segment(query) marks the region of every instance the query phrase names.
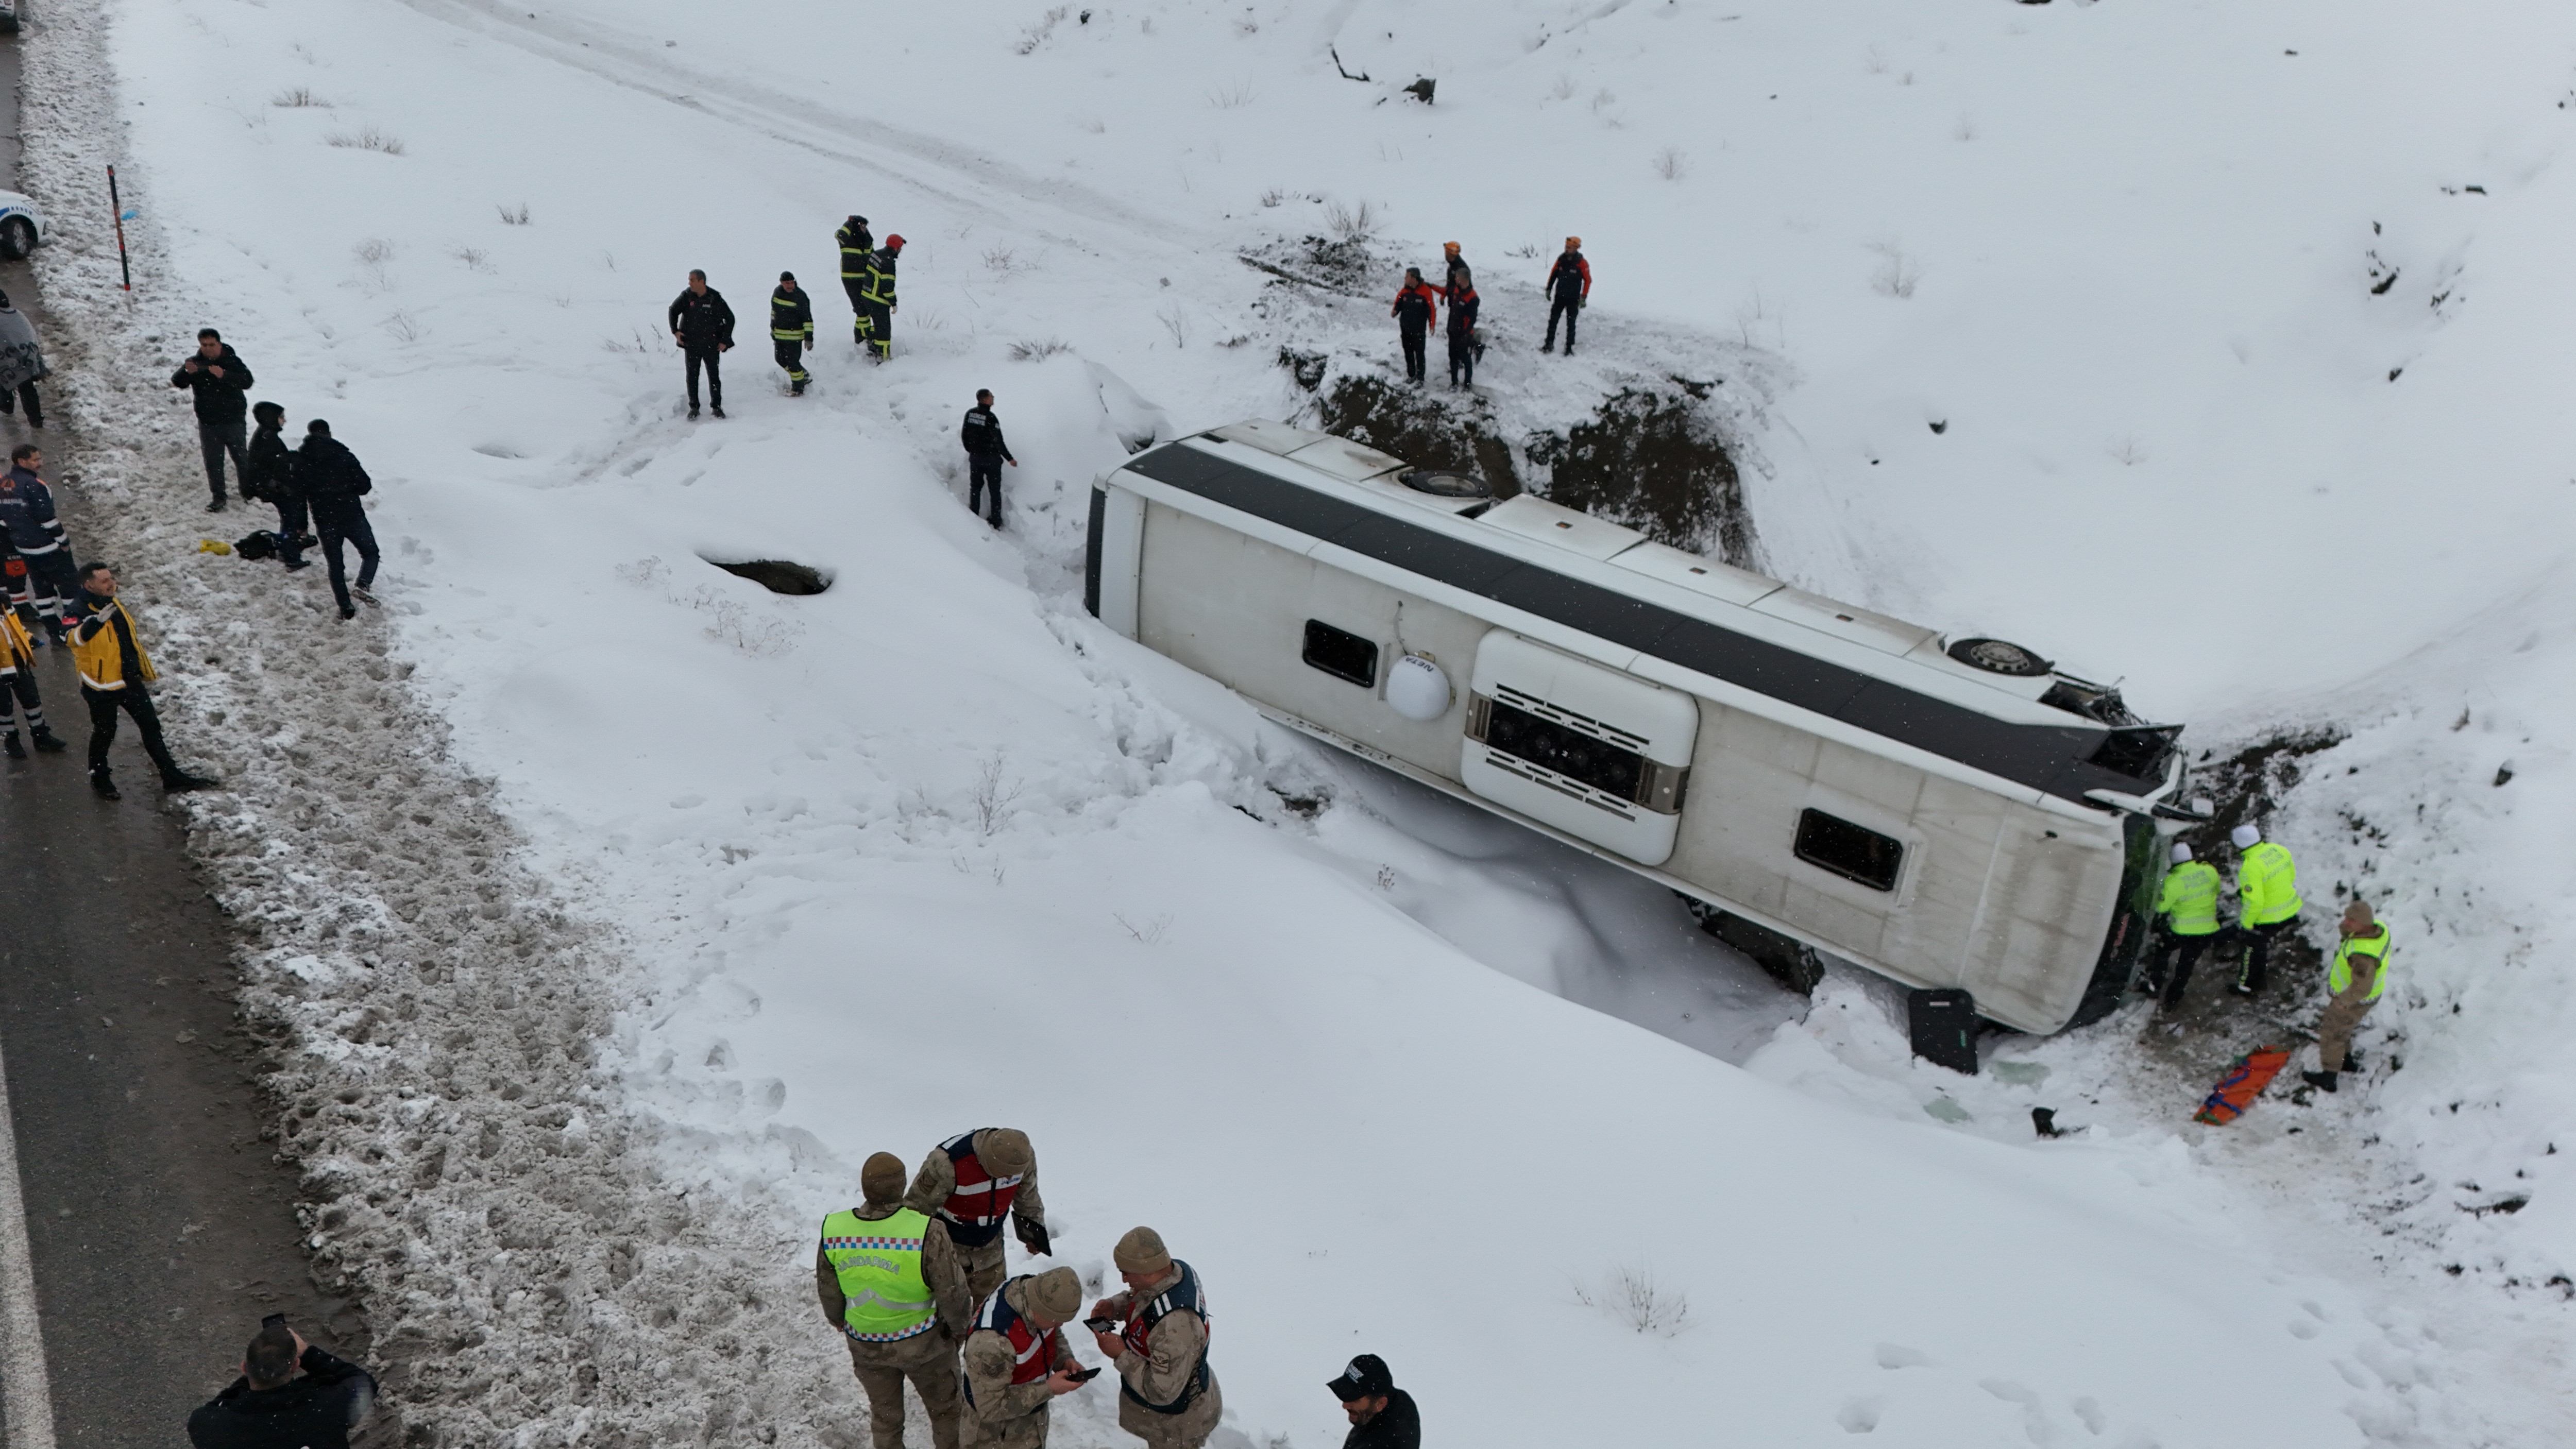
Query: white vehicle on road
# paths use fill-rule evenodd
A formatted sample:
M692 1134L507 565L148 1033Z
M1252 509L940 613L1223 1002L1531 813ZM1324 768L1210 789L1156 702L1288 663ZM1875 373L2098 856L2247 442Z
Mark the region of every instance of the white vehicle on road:
M0 259L13 260L23 259L45 239L47 228L43 214L32 198L18 192L0 191Z

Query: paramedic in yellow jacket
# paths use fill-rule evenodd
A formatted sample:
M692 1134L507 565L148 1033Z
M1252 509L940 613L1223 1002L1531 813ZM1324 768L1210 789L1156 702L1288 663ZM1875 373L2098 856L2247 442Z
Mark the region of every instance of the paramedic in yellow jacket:
M220 782L190 773L180 766L168 750L147 684L158 677L137 636L132 617L118 596L116 574L106 565L93 562L81 571L70 636L76 667L93 725L88 754L93 791L105 799L120 799L108 761L120 709L133 716L147 753L160 772L165 791L177 792L211 788Z
M26 759L26 748L20 737L18 719L12 715L13 703L17 717L21 715L38 751L53 752L65 750L68 745L51 731L43 715L40 696L34 676L33 638L5 599L0 599L0 726L5 726L5 750L9 759Z

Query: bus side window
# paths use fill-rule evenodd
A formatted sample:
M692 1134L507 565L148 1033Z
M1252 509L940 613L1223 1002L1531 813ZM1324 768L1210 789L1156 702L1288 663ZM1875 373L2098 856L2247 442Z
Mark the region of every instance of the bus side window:
M1900 871L1903 849L1900 841L1810 807L1802 812L1793 847L1797 858L1876 890L1894 891Z
M1317 620L1308 619L1304 626L1303 663L1363 688L1374 688L1379 649L1376 643Z

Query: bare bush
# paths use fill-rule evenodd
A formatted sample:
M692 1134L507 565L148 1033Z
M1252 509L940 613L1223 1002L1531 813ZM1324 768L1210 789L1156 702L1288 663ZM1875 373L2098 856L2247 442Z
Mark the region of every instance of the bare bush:
M1667 146L1658 152L1651 163L1656 174L1668 182L1678 181L1689 173L1689 159L1686 153L1676 148Z
M1026 28L1021 37L1013 46L1014 53L1024 56L1031 54L1049 38L1054 30L1069 14L1069 6L1057 6L1046 11L1038 23Z
M407 312L397 311L386 318L381 324L384 330L399 342L406 344L415 343L425 334L425 330L415 317Z
M450 255L456 260L477 272L489 272L493 270L488 253L478 248L467 246L459 246L452 249Z
M2111 457L2125 466L2134 467L2146 462L2150 454L2142 442L2133 435L2124 434L2111 440L2105 448Z
M1176 303L1159 310L1157 317L1174 339L1176 347L1186 348L1188 340L1188 318Z
M1574 1284L1574 1295L1580 1304L1600 1311L1639 1334L1673 1338L1693 1327L1686 1295L1659 1283L1651 1267L1640 1268L1620 1266L1605 1274L1597 1285Z
M1523 244L1507 250L1505 255L1521 259L1535 259L1545 254L1545 250L1540 244Z
M1071 351L1071 345L1059 338L1047 338L1017 341L1009 345L1007 353L1010 359L1017 361L1042 361L1053 356Z
M1549 98L1560 102L1572 99L1576 92L1577 86L1571 74L1561 72L1553 86L1548 93Z
M1015 250L1007 247L995 247L985 251L982 256L983 263L991 271L1002 274L1008 274L1018 266Z
M1164 937L1173 919L1169 914L1158 915L1140 924L1131 920L1122 913L1113 912L1113 918L1139 943L1149 946L1158 945Z
M1013 805L1025 790L1024 783L1008 775L1006 755L997 749L979 765L977 777L969 792L969 802L979 834L987 838L993 836L1008 819Z
M1895 241L1873 243L1869 249L1881 257L1881 264L1872 273L1870 284L1874 291L1891 298L1904 299L1912 296L1919 281L1919 269Z
M405 145L397 138L374 127L366 127L354 133L336 132L325 137L326 144L335 148L364 150L392 156L405 155Z
M299 86L283 90L272 97L271 104L276 107L294 109L317 108L329 109L329 103L316 95L310 87Z
M1223 110L1240 109L1252 103L1256 96L1254 87L1248 83L1236 85L1208 92L1206 98L1212 108Z
M531 213L529 205L523 202L514 206L506 205L497 205L496 210L503 224L514 226L526 226L531 224Z
M1370 202L1362 201L1351 205L1335 201L1327 203L1326 224L1335 235L1346 242L1356 242L1373 236L1382 220Z
M1260 198L1260 204L1266 208L1275 208L1283 204L1288 198L1288 193L1278 188L1272 188L1265 191Z
M390 240L381 238L366 238L353 245L353 254L358 261L369 266L380 266L390 261L395 255L395 245Z

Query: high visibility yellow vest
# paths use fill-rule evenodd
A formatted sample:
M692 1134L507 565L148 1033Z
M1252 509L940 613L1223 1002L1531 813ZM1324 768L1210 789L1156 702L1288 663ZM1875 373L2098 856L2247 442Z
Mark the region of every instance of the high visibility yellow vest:
M6 635L0 638L0 671L33 665L33 640L13 609L0 604L0 635Z
M120 599L112 602L95 616L97 627L84 643L79 629L74 630L72 646L76 668L85 686L97 690L115 690L125 687L121 647L112 616L123 616L130 630L134 624ZM147 682L157 679L157 674L140 640L138 631L135 647L141 680ZM86 618L81 621L84 627L93 621Z
M2155 910L2168 917L2169 929L2178 936L2210 935L2219 929L2218 907L2221 883L2216 867L2200 861L2186 861L2174 866L2163 883Z
M880 1343L901 1341L928 1331L935 1325L935 1302L927 1285L922 1264L923 1237L930 1220L925 1214L906 1208L880 1220L861 1220L851 1209L827 1216L822 1229L822 1251L834 1270L846 1301L844 1333L859 1342Z
M2289 920L2297 915L2303 905L2296 888L2296 867L2290 852L2278 843L2262 842L2245 852L2239 864L2237 888L2240 899L2240 921L2245 927L2259 926Z
M2388 981L2387 958L2392 937L2385 921L2377 923L2377 936L2345 938L2339 945L2330 965L2328 981L2330 993L2339 996L2350 986L2354 975L2353 961L2356 957L2371 961L2374 978L2365 1000L2372 1003L2381 998Z

